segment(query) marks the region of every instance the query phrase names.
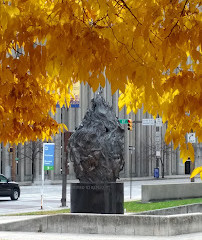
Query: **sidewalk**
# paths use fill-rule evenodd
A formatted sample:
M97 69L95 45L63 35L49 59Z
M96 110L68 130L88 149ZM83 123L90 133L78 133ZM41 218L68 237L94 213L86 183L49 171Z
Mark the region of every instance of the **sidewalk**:
M157 179L152 176L142 177L123 178L117 179L117 182L121 182L136 181L147 181L152 180L150 181L160 180L165 181L171 179L190 179L190 175L166 175L163 179L161 176ZM62 184L62 180L45 180L45 183L43 184L54 185L58 185ZM19 182L20 186L40 185L41 185L41 181L37 181L39 182L34 182L33 184L30 182ZM68 179L66 184L75 183L79 182L79 180L77 179ZM198 176L195 177L197 180L201 178Z
M142 177L134 177L133 176L132 181L143 181L154 180L152 181L159 180L163 180L161 181L172 179L190 179L190 175L167 175L163 178L160 176L158 179L153 177L154 176ZM117 181L123 182L127 181L131 181L131 178L121 178L118 180ZM196 176L196 178L201 178L198 176Z
M196 233L183 235L173 236L164 237L160 236L156 237L152 236L127 236L115 235L111 235L83 234L70 234L46 233L39 233L15 232L0 232L0 240L23 240L21 239L30 240L68 240L98 240L149 240L201 240L202 238L202 233Z

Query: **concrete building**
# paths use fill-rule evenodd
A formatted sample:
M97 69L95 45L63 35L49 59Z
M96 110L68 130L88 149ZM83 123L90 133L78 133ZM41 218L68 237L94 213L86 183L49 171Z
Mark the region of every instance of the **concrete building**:
M107 103L111 105L118 119L132 119L134 122L132 131L127 130L127 125L123 125L125 132L125 166L120 176L127 178L133 177L154 176L154 168L159 167L161 178L162 164L163 161L164 165L165 175L172 175L190 173L190 163L189 161L184 165L180 159L178 149L174 150L171 143L168 147L163 141L166 128L166 124L158 128L155 125L151 126L146 126L141 123L142 119L149 119L153 118L147 113L143 115L143 109L139 110L137 114L130 113L128 116L126 113L126 108L119 112L118 105L118 98L119 94L118 90L112 97L110 84L107 81L106 86L103 90L103 95ZM2 173L8 177L11 177L12 162L15 162L16 166L16 181L22 182L27 181L35 181L37 182L41 180L42 162L42 142L33 143L20 144L16 147L16 151L10 153L9 151L10 145L4 146L1 143L0 154L0 173ZM70 132L73 132L80 123L90 105L91 100L94 96L94 94L89 86L82 83L80 86L80 107L76 108L62 109L58 108L57 113L54 117L57 122L61 122L66 124ZM45 171L45 179L52 181L62 179L62 157L65 157L64 148L64 134L59 134L54 137L55 147L55 162L54 171ZM194 144L195 146L196 159L195 166L199 166L202 157L201 144ZM74 173L72 163L69 163L68 175L67 179L74 179ZM156 157L156 142L158 142L161 158ZM132 149L128 147L132 145Z

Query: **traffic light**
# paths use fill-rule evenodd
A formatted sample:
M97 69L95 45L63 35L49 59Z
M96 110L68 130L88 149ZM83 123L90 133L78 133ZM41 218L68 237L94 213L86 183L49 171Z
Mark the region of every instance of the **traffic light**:
M128 119L128 130L132 131L132 119Z
M8 153L9 151L10 153L13 152L13 147L11 147L8 149Z

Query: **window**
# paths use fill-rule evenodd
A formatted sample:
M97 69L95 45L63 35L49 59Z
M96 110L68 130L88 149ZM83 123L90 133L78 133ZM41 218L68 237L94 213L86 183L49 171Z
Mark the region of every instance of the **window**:
M7 178L3 177L5 176L0 175L0 182L3 183L7 183Z

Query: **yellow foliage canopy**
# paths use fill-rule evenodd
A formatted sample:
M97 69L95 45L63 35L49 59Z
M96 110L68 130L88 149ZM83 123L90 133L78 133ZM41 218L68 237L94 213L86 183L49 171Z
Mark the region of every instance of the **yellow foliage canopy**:
M180 143L181 151L181 156L184 160L189 155L193 161L193 147L185 144L185 133L195 131L199 141L202 140L201 120L202 110L202 68L201 64L202 56L201 48L202 38L202 13L200 0L178 0L174 1L166 0L111 0L57 0L38 1L32 0L0 0L0 136L0 141L22 142L27 139L32 140L38 137L49 137L58 130L58 125L49 115L49 110L55 111L56 102L64 103L66 97L68 105L71 84L78 81L88 82L95 91L99 85L104 86L103 73L111 83L113 93L119 88L123 93L120 98L119 107L126 105L129 113L132 109L135 113L144 104L144 109L154 116L158 114L163 117L163 121L168 123L166 138L168 144L172 139L176 148ZM17 54L17 58L13 57L13 53Z

